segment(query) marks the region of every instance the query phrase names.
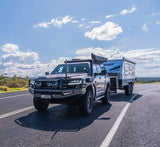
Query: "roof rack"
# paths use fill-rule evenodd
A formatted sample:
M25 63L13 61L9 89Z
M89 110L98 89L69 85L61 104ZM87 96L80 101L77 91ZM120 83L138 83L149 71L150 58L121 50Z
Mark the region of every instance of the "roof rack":
M103 57L95 55L92 53L91 55L91 59L77 59L67 60L63 62L68 63L82 62L92 62L96 64L100 64L104 62L107 62L108 60L108 58Z
M64 61L65 63L69 63L82 62L92 62L92 59L74 59L70 60Z

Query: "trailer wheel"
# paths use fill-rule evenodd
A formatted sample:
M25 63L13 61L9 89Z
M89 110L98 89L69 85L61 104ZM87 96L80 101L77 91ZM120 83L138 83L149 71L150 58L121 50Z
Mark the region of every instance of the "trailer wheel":
M35 97L33 98L33 102L35 109L37 109L39 111L46 111L49 105L49 102L43 101L42 99Z
M111 96L110 91L110 87L108 86L105 93L104 98L101 99L103 105L104 104L105 105L110 104L110 100Z
M133 84L128 84L130 85L125 86L125 95L132 95L133 93Z
M83 97L82 95L82 98L80 102L79 109L80 113L85 116L87 116L91 114L93 109L93 95L91 91L89 89Z

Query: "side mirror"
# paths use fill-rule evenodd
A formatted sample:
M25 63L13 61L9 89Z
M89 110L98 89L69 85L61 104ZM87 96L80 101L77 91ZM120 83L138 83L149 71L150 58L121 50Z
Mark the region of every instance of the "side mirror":
M98 73L94 73L94 77L98 76Z
M49 72L45 72L45 75L49 75Z
M107 73L107 71L106 70L102 70L101 73L102 75L106 75Z

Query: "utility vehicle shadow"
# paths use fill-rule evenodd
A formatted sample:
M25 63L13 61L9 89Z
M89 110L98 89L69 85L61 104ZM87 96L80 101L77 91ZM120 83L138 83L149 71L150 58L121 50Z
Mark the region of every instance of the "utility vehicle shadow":
M70 106L60 105L50 108L47 112L39 112L37 111L33 112L26 116L21 117L15 120L15 122L19 125L23 127L32 128L38 130L49 131L53 131L57 132L61 131L62 132L66 132L79 131L79 130L88 126L97 119L100 121L103 120L108 120L111 118L101 118L100 116L106 112L109 111L110 107L105 105L99 104L101 103L96 103L96 106L94 107L93 112L90 116L86 117L81 116L79 113L78 108L74 106Z

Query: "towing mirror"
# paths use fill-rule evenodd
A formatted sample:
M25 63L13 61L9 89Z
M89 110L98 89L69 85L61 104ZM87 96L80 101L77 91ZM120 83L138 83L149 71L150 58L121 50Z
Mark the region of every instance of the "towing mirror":
M106 75L107 73L107 71L106 70L102 70L101 73L102 75Z
M98 73L94 73L94 77L98 76Z
M45 75L49 75L49 72L45 72Z

